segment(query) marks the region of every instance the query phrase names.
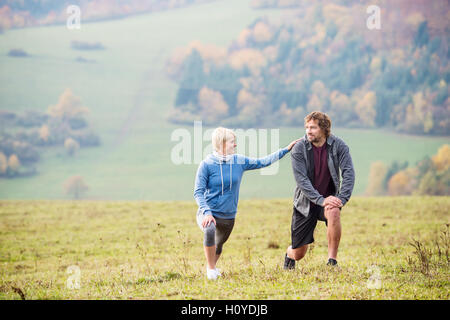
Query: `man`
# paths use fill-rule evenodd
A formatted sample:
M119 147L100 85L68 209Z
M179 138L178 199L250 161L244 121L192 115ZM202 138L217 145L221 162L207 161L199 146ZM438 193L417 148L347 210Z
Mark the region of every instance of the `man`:
M305 137L292 148L291 155L292 164L296 185L291 230L292 245L288 247L285 257L284 269L295 269L295 262L303 258L307 251L309 244L314 242L313 234L318 220L325 221L327 228L328 250L328 265L337 266L337 253L341 235L340 213L342 208L349 200L354 186L355 176L353 165L348 146L339 138L331 134L331 119L324 113L316 111L306 116L304 120L306 133ZM342 185L340 181L340 173L342 177Z

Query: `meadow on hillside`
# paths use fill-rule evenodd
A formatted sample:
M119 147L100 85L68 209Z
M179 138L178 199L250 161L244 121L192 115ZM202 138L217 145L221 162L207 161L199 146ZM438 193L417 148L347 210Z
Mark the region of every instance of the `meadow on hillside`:
M282 266L285 249L289 245L292 203L291 199L245 200L240 202L234 231L226 244L218 265L224 276L214 283L206 279L202 242L203 236L195 221L196 206L194 201L180 202L116 201L0 201L0 299L231 299L437 299L448 300L450 289L449 251L450 247L449 223L450 197L403 197L375 198L353 197L342 211L343 232L338 255L339 268L326 267L327 251L326 231L324 223L319 223L315 233L315 243L294 271L284 271Z

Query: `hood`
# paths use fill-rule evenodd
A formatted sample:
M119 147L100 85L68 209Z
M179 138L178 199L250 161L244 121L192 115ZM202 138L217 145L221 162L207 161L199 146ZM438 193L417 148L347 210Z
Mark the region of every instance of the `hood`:
M221 155L214 152L208 155L205 160L209 163L220 164L229 164L233 163L234 158L235 154L227 156L226 159L222 158Z

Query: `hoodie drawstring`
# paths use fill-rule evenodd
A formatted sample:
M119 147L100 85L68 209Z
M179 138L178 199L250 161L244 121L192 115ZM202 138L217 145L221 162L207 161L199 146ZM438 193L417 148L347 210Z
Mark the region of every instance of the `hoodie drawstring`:
M221 176L222 190L222 195L224 194L223 191L224 186L223 179L222 165L222 161L220 160L219 160ZM230 161L230 192L232 189L232 164Z
M232 188L232 164L230 161L230 192Z
M223 162L219 161L220 165L221 178L222 186L222 196L223 194L223 180L222 167L222 163Z

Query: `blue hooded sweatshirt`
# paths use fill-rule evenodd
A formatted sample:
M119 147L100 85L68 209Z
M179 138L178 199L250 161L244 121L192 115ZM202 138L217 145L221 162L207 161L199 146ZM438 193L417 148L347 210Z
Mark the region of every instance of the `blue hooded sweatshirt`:
M229 156L229 160L224 160L213 154L208 155L208 157L201 162L198 168L195 181L194 197L199 207L199 211L205 215L212 215L219 218L232 219L236 216L241 181L244 171L257 169L265 167L280 159L290 151L286 147L263 158L255 159L236 154Z

